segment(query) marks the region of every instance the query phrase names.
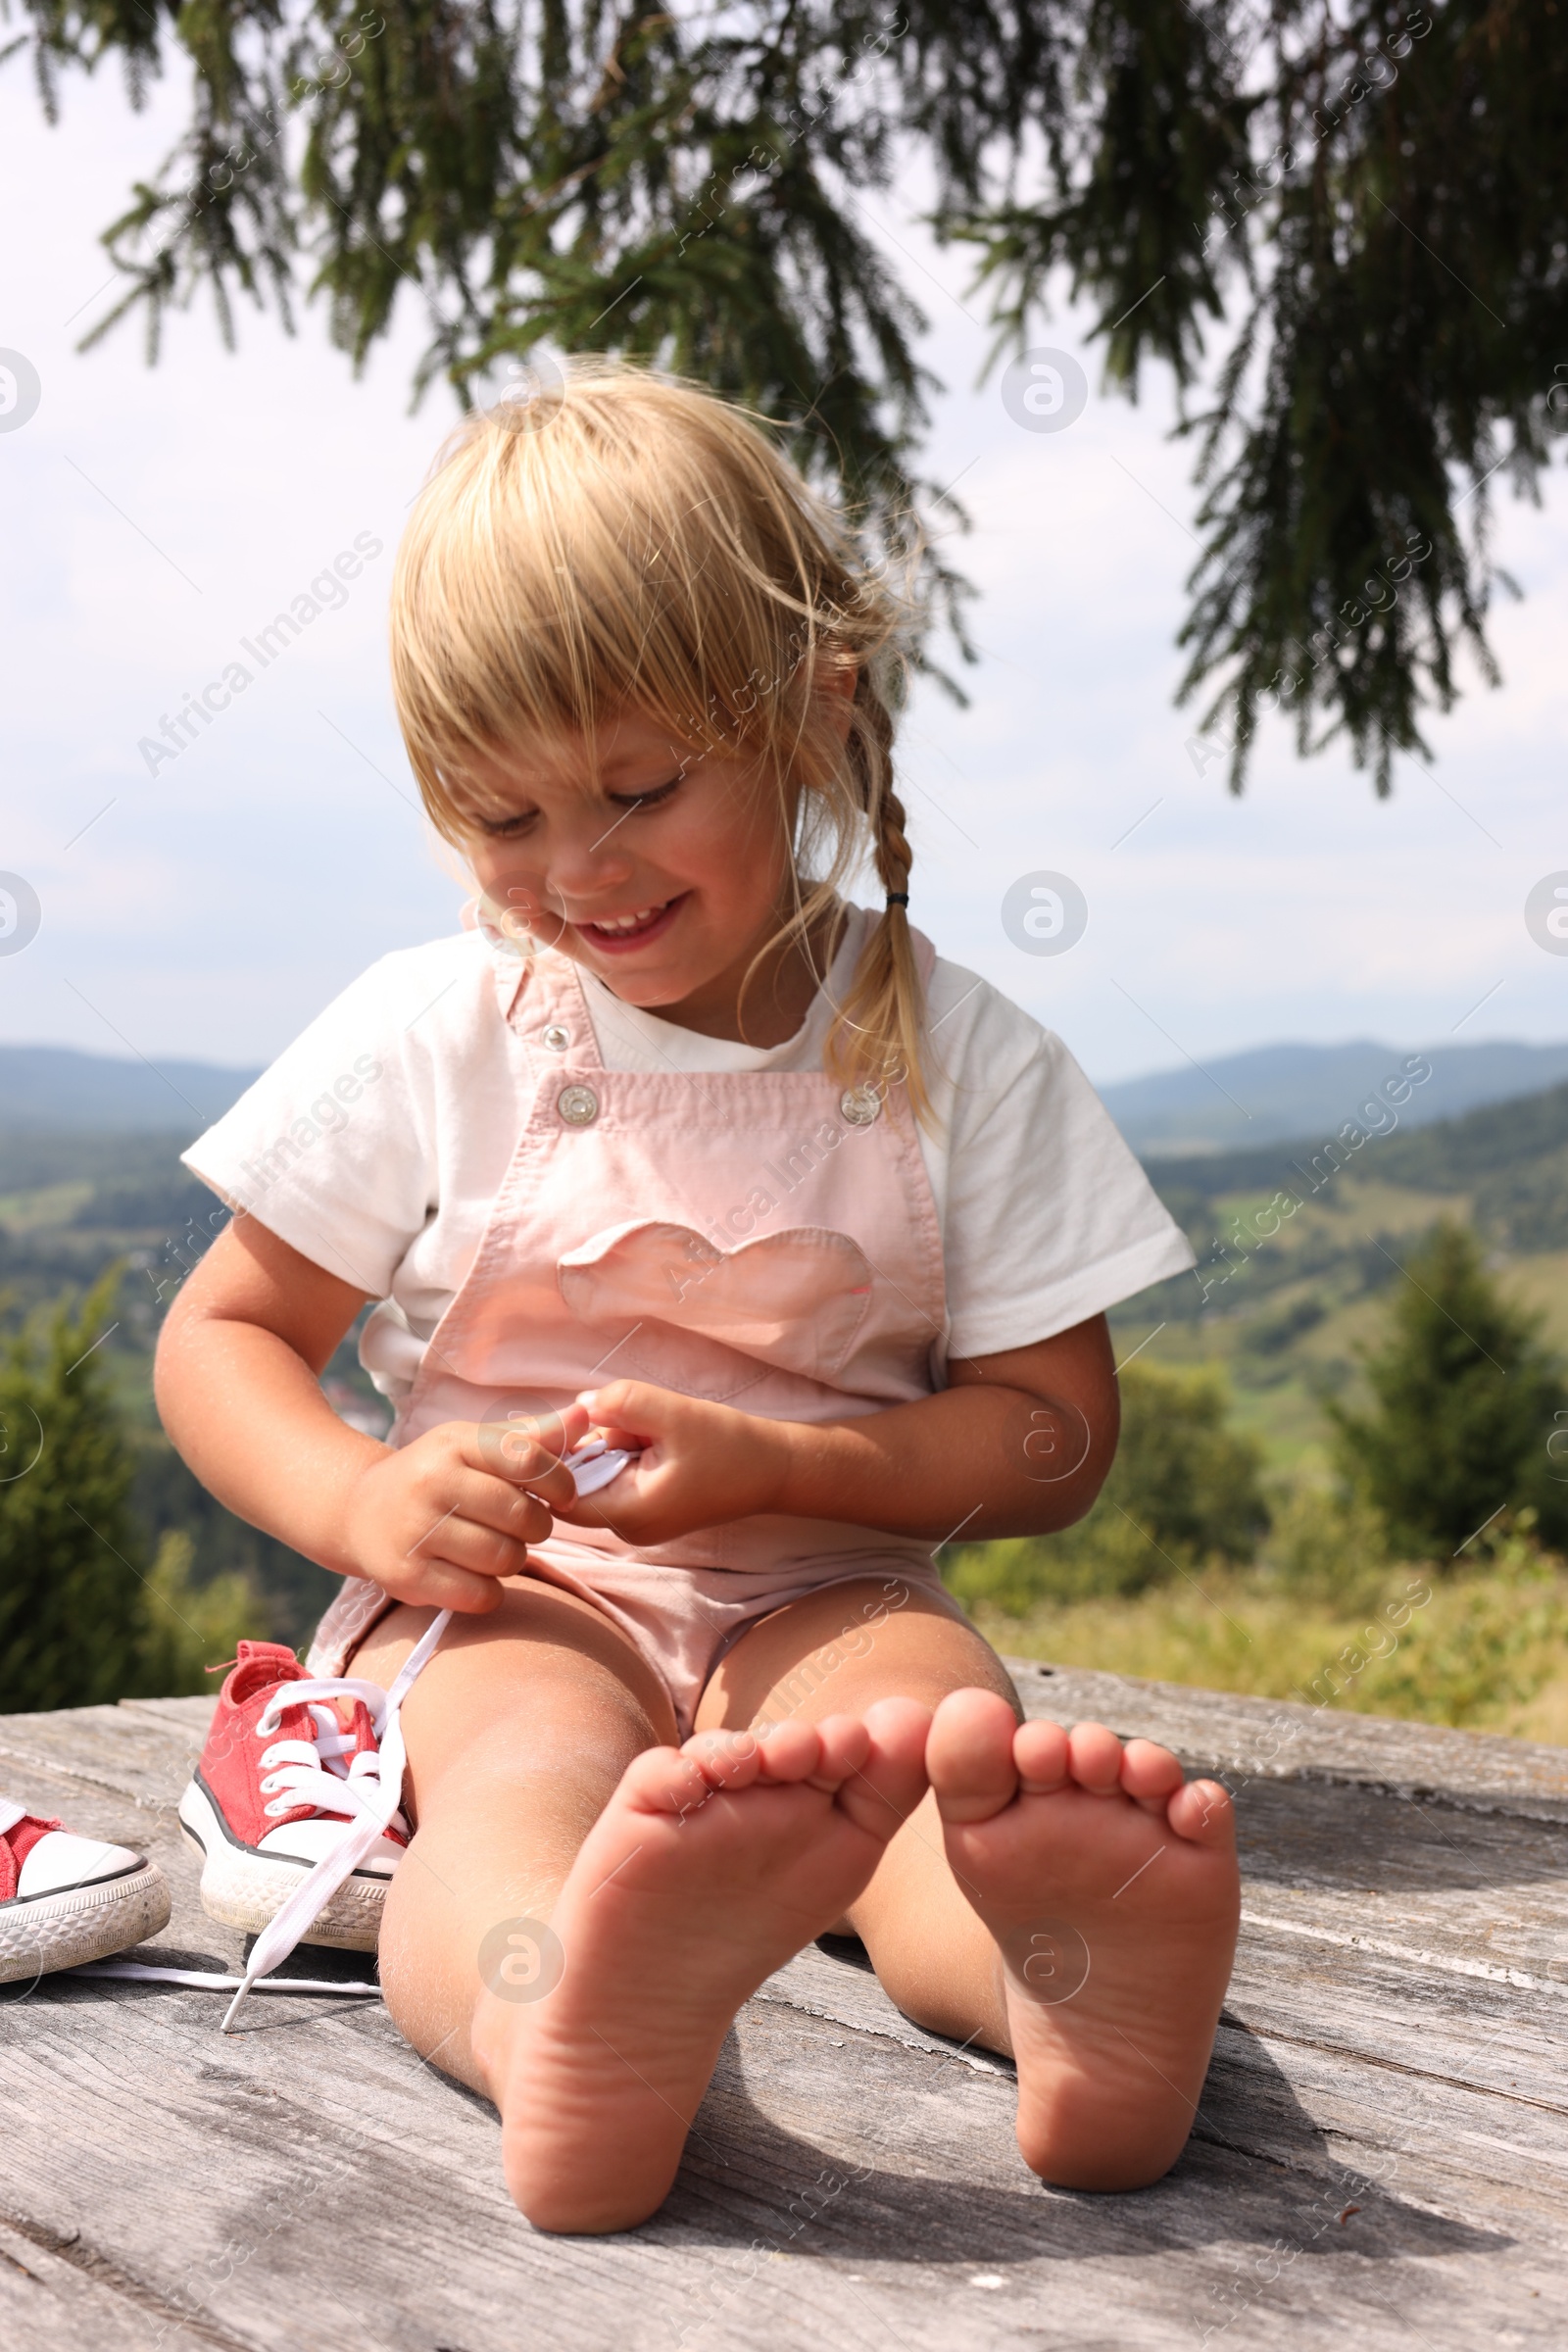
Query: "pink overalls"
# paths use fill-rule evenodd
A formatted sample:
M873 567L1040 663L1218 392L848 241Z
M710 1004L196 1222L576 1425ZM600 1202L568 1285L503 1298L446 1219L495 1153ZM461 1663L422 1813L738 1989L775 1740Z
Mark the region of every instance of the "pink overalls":
M582 1390L625 1376L772 1417L810 1421L866 1413L931 1394L938 1384L945 1292L938 1217L904 1088L846 1088L819 1072L611 1072L601 1064L581 982L571 960L544 951L516 964L498 961L500 1011L528 1046L534 1098L468 1275L433 1334L391 1438L399 1446L449 1420L483 1421L564 1407ZM628 1634L667 1686L683 1737L714 1664L745 1628L806 1590L875 1575L946 1599L926 1544L847 1523L761 1515L637 1550L607 1528L558 1527L529 1552L533 1574L586 1597ZM363 1634L393 1603L378 1586L348 1578L318 1632L309 1671L337 1674ZM933 958L928 943L916 938L925 974Z

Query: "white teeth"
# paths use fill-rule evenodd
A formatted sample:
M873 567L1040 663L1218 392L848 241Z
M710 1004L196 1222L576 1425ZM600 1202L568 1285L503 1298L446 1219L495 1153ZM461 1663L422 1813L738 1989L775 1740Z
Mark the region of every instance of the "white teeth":
M624 932L644 926L652 917L662 911L662 907L655 906L643 908L630 915L596 919L592 927L607 932Z

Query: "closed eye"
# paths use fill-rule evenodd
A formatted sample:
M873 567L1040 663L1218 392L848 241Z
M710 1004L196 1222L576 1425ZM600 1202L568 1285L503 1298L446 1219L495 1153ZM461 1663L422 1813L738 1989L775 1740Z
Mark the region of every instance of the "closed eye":
M672 797L683 780L687 769L683 768L663 783L630 794L609 794L605 796L611 805L621 811L621 820L638 809L662 806ZM537 821L538 810L531 809L493 818L480 819L479 829L489 838L497 840L514 840L524 837Z
M629 813L634 809L662 805L673 795L682 781L685 773L684 768L662 785L652 787L635 794L611 794L606 796L610 803Z

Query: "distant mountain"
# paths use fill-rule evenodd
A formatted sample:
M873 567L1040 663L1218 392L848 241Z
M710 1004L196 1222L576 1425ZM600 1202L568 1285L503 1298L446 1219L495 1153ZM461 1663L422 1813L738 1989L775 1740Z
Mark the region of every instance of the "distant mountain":
M1428 1123L1418 1132L1366 1133L1352 1155L1327 1149L1335 1130L1325 1129L1282 1143L1221 1153L1148 1155L1145 1166L1156 1190L1200 1250L1214 1236L1224 1199L1285 1191L1303 1203L1331 1184L1338 1189L1328 1197L1344 1200L1344 1187L1365 1180L1432 1197L1432 1214L1450 1213L1446 1197L1467 1196L1467 1215L1488 1245L1517 1254L1568 1250L1568 1083L1521 1098L1481 1106L1457 1118Z
M1359 1102L1402 1067L1408 1050L1365 1040L1336 1046L1290 1044L1266 1046L1103 1087L1099 1092L1129 1142L1141 1154L1164 1157L1253 1149L1271 1142L1331 1135L1355 1114ZM1401 1127L1419 1126L1549 1088L1568 1079L1568 1043L1548 1045L1501 1041L1426 1048L1434 1075L1412 1091L1399 1115Z
M1266 1046L1103 1087L1100 1094L1135 1151L1163 1158L1241 1150L1334 1133L1381 1082L1398 1071L1408 1051L1370 1040L1327 1047L1292 1043ZM149 1060L100 1056L58 1046L0 1046L0 1132L177 1133L187 1142L231 1105L259 1073L255 1070L159 1056ZM1412 1091L1399 1115L1402 1129L1422 1125L1544 1090L1568 1080L1568 1046L1501 1042L1429 1048L1433 1077Z
M66 1048L42 1046L0 1046L0 1123L7 1131L176 1132L187 1143L231 1105L259 1072L161 1056L154 1061L95 1055Z

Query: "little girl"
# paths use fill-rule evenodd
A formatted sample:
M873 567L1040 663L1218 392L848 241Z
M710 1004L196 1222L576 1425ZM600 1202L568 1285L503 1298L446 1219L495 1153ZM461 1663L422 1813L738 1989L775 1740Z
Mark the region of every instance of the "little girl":
M458 1612L403 1709L412 1838L386 1892L379 1966L390 2012L418 2051L497 2103L511 2192L541 2229L600 2232L640 2223L662 2203L737 2007L819 1934L854 1931L900 2008L930 2029L1014 2056L1023 2159L1053 2183L1107 2190L1151 2182L1175 2161L1195 2114L1233 1953L1239 1902L1230 1800L1151 1742L1019 1719L1009 1676L940 1585L939 1544L1059 1529L1092 1504L1117 1443L1117 1394L1104 1309L1193 1261L1065 1049L983 981L939 959L906 917L911 856L889 759L901 615L838 523L750 420L701 391L632 370L578 368L554 395L469 419L446 450L407 527L392 596L392 671L401 726L429 815L478 886L467 930L386 957L351 987L185 1156L238 1212L175 1300L159 1356L163 1418L188 1463L231 1509L345 1577L310 1667L388 1686L440 1608ZM318 1377L368 1299L361 1357L397 1415L386 1446L336 1417ZM561 1458L593 1432L635 1458L587 1497ZM869 911L842 894L868 859L880 887Z

